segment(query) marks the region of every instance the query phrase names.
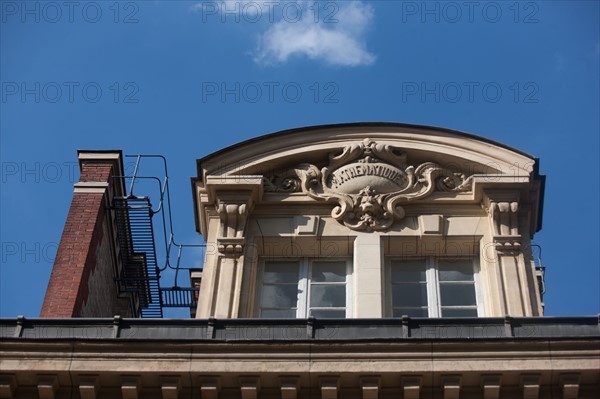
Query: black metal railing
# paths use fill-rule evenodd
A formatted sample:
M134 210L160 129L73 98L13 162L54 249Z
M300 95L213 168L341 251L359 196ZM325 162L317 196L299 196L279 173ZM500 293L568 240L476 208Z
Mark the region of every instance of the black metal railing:
M199 290L199 288L185 287L172 287L164 288L160 288L162 303L162 307L166 307L179 308L177 307L186 308L184 307L195 308L197 305L197 301Z
M148 197L114 197L113 202L113 209L115 213L115 220L117 227L117 240L119 244L119 254L121 262L121 268L118 276L119 286L123 292L133 292L139 297L140 315L144 318L162 318L162 309L157 260L152 219L152 207Z
M198 266L186 266L186 262L182 261L184 250L199 250L199 259L203 259L204 244L184 244L176 241L173 226L168 174L166 158L160 155L125 155L136 159L132 175L115 175L111 178L124 186L124 194L113 198L111 208L115 213L118 246L117 250L120 263L117 267L116 276L121 292L133 292L135 313L143 318L163 318L163 308L190 307L190 313L194 314L197 303L199 287L179 287L178 280L181 270L197 270ZM157 161L164 174L162 179L155 176L144 176L140 174L142 160ZM173 275L173 286L169 288L161 287L160 279L162 271ZM148 192L154 193L155 204L153 209ZM160 257L160 262L157 258L157 246L155 238L157 238ZM153 217L157 214L156 225L153 226ZM145 193L139 196L136 192ZM156 236L153 228L157 228Z

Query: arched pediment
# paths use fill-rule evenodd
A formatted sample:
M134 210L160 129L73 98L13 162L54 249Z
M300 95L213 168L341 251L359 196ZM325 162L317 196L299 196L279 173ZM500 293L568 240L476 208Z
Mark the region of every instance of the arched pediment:
M481 137L461 132L438 128L411 125L384 123L355 123L309 127L283 131L255 138L226 148L198 160L198 176L201 180L207 175L257 175L284 169L298 163L307 162L320 166L326 166L330 154L348 145L359 143L368 138L377 143L391 146L403 150L414 164L433 162L457 172L463 172L471 174L530 174L533 170L535 158L515 149Z
M536 159L522 152L481 137L445 129L409 125L382 123L356 123L312 127L290 130L260 137L229 147L198 160L198 176L195 181L200 203L209 204L215 201L211 182L218 182L221 189L226 180L232 189L247 190L252 190L257 204L264 195L302 195L313 200L334 204L332 217L354 230L387 230L395 221L404 218L404 204L427 199L453 199L460 198L464 201L481 202L483 189L500 184L519 186L529 196L528 186L538 173Z

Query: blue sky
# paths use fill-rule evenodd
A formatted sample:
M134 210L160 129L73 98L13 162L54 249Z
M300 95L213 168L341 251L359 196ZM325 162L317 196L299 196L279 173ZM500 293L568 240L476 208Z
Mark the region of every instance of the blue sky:
M195 160L227 145L274 131L310 125L360 121L387 121L440 126L477 134L515 147L541 158L541 173L547 175L543 229L534 239L543 249L543 260L547 268L546 315L587 315L600 313L599 205L599 5L598 1L480 2L347 1L299 2L153 2L77 1L73 2L0 1L0 42L1 219L0 317L38 316L77 177L76 149L121 149L126 153L157 153L168 157L175 228L180 242L201 242L194 228L189 178L195 174Z

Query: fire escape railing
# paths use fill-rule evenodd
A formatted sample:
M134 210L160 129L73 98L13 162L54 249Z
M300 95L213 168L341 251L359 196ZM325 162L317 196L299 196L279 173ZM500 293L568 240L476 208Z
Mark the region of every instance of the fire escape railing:
M118 279L124 292L133 292L138 294L141 317L145 318L150 317L159 318L163 317L159 281L160 273L158 268L152 219L152 210L149 198L145 197L117 197L112 200L117 228L117 235L120 248L121 268Z
M162 307L186 307L195 308L197 305L197 297L196 293L199 293L199 288L191 287L180 287L176 286L172 287L160 288L162 303Z
M178 244L174 238L166 159L159 155L125 155L129 157L136 157L135 169L131 176L113 176L113 178L121 181L124 187L129 186L124 195L113 197L111 209L113 209L117 233L118 251L120 263L115 279L118 283L120 291L133 294L137 314L143 318L163 318L163 308L190 307L190 313L194 315L200 287L180 287L177 282L180 270L201 270L196 267L181 267L182 249L189 247L204 248L204 244ZM163 180L153 176L140 176L138 172L141 158L158 158L162 160L165 175ZM153 208L149 196L134 196L134 186L141 181L153 181L158 184L159 200L157 208ZM162 216L157 224L158 230L162 230L162 236L164 244L164 263L158 260L153 217L159 212ZM174 270L174 285L170 287L160 287L161 272L168 269ZM171 257L175 255L173 249L177 248L175 267L171 265Z

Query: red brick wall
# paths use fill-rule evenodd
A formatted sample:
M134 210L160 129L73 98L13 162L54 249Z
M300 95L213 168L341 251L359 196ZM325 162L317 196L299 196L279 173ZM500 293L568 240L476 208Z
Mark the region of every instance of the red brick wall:
M56 257L40 316L51 318L66 318L82 316L81 312L89 294L89 288L88 283L91 275L98 266L96 252L98 247L103 239L103 224L105 217L105 194L99 193L87 193L75 192L67 218ZM81 165L80 182L107 182L111 185L112 165L90 163ZM101 267L114 267L114 265L101 265ZM109 316L112 309L106 309Z

